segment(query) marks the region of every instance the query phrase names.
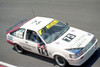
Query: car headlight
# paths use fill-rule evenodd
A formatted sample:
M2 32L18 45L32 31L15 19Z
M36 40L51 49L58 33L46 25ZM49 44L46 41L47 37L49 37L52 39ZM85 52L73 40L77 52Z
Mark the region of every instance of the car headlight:
M73 58L77 58L83 54L82 51L83 48L74 48L70 49L66 49L71 52L73 53L68 55L70 56L68 57Z
M69 57L75 59L73 58L77 58L78 57L74 54L69 54Z

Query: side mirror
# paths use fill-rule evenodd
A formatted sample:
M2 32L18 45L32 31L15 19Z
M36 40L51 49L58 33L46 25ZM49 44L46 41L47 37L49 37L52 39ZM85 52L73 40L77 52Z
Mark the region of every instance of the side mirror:
M67 25L68 25L67 21L66 24Z

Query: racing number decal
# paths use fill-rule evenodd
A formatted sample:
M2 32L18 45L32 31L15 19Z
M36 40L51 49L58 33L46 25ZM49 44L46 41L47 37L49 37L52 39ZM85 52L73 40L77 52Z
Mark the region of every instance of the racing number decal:
M68 34L62 39L68 42L72 41L72 40L77 36L72 34Z
M48 56L48 53L45 45L41 45L40 47L39 43L37 47L38 47L38 52L43 55Z

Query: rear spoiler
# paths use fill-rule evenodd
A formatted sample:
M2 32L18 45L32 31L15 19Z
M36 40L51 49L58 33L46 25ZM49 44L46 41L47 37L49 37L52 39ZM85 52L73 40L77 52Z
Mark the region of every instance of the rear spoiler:
M20 27L28 21L29 20L25 19L12 26L7 30L6 31L7 33Z

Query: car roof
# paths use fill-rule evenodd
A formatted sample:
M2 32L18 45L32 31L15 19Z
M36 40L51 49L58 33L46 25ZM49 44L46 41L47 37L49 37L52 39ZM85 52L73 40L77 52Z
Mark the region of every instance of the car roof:
M37 32L38 31L53 21L55 19L43 17L36 17L32 19L20 27L23 28L35 31Z

